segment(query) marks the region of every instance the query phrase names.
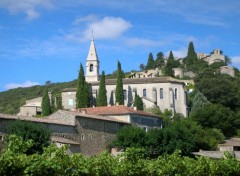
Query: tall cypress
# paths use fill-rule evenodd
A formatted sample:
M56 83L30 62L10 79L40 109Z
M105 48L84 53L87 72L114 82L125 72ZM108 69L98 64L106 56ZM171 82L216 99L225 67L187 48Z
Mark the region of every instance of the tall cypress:
M44 94L43 94L41 106L42 106L42 116L46 116L50 114L51 114L51 108L50 101L48 93L48 88L46 87L44 91Z
M174 73L173 68L176 68L180 66L180 63L176 60L174 58L172 51L170 51L166 66L165 67L164 72L166 76L170 76L174 77Z
M155 66L155 62L152 54L151 51L148 58L148 62L145 68L146 70L151 69L153 69Z
M119 61L118 62L117 77L117 82L115 95L116 101L116 103L119 103L119 105L124 105L124 100L123 85L123 80L122 82L123 74L121 69L121 65Z
M80 64L80 69L78 77L77 89L76 96L76 108L84 108L85 106L86 99L86 95L84 95L85 90L84 86L85 88L85 81L84 70L82 64Z
M187 67L190 66L194 65L197 61L197 55L194 49L194 47L193 42L190 42L188 47L188 51L187 56L185 59L185 63Z
M107 93L106 89L105 80L105 73L106 72L102 71L102 75L100 80L99 91L97 97L97 106L107 106L107 97L106 93Z
M165 65L164 56L163 52L159 52L158 54L157 52L157 59L156 57L154 68L161 67L163 67Z

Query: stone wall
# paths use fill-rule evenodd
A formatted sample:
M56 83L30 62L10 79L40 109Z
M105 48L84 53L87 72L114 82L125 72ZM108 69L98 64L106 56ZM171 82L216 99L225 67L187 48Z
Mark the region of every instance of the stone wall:
M81 117L77 117L76 120L76 128L79 135L77 141L81 143L80 148L81 152L85 155L94 155L100 153L105 150L107 149L108 144L114 140L116 136L117 131L123 126L123 124L116 122L106 121L102 121L95 119L90 119Z

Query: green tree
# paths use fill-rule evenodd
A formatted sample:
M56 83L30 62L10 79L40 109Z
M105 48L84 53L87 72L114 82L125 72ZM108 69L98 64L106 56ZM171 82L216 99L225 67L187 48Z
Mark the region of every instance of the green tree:
M240 97L239 93L240 89L239 86L240 82L239 79L231 77L231 76L224 74L216 74L214 70L208 69L203 72L197 75L194 79L195 85L198 90L204 94L211 103L218 103L231 108L232 110L236 110L240 105Z
M174 77L174 73L173 68L176 68L180 66L180 63L176 60L174 58L172 51L170 51L168 59L166 65L164 69L164 72L166 76L170 76Z
M210 104L210 103L204 95L199 91L195 94L195 95L192 101L193 101L192 108L191 106L191 111L195 111L195 110L203 107L204 105L209 104Z
M144 109L143 104L142 98L138 95L137 94L136 92L135 95L134 105L137 109L138 110L143 110Z
M116 100L116 104L117 103L120 105L124 105L124 100L123 85L123 80L122 82L123 76L120 62L118 60L118 64L117 77L117 82L115 95L116 97L115 96Z
M120 149L125 149L129 147L133 147L142 148L144 145L145 147L145 141L146 133L144 129L134 126L124 126L118 131L116 139L113 141L111 145Z
M44 91L44 94L43 94L41 106L42 106L42 116L46 116L50 114L51 114L51 108L50 101L48 93L48 88L46 87Z
M150 52L148 59L148 60L147 64L145 68L146 70L153 69L155 67L155 63L152 53Z
M190 67L197 63L197 59L198 61L197 56L197 55L194 49L194 46L192 41L189 43L187 57L185 59L185 63L188 68L192 68Z
M80 69L78 77L77 89L76 96L76 108L80 108L89 107L90 105L90 99L91 101L90 92L90 85L86 83L84 74L84 70L82 64L80 64Z
M165 65L164 56L163 52L159 52L158 54L157 52L157 57L155 61L155 65L154 68L161 67L163 67Z
M50 142L51 132L47 127L41 124L29 122L27 121L15 120L10 123L8 127L8 135L15 135L21 137L24 141L33 140L33 144L26 152L26 154L41 153L43 152L43 148L49 146Z
M205 128L215 128L221 130L226 137L230 137L237 134L237 129L239 129L240 125L240 117L236 116L234 112L229 108L222 106L224 105L216 104L208 104L200 108L197 109L191 113L190 117L192 120L197 122Z
M100 80L99 91L97 97L97 106L107 106L107 97L106 93L107 93L106 89L105 80L105 73L106 72L102 71L102 75Z

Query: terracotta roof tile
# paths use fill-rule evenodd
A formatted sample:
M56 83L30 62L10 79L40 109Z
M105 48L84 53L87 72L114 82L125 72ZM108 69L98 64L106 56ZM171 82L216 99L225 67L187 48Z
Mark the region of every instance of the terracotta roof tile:
M100 107L86 108L82 108L78 110L81 111L85 111L86 114L93 115L103 115L101 116L110 115L116 115L133 114L145 116L156 117L160 117L154 114L138 110L135 110L135 109L131 107L127 107L123 105L118 105L116 106L104 106Z

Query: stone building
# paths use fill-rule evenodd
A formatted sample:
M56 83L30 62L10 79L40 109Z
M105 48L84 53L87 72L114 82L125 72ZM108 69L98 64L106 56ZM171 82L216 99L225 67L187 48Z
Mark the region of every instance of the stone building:
M220 67L220 73L223 74L227 74L233 77L235 77L235 72L234 68L227 66L224 66Z
M184 88L184 83L170 77L154 77L151 76L143 78L137 78L133 77L132 79L127 78L123 79L124 99L124 106L131 106L134 100L135 92L143 99L145 108L149 108L155 106L159 107L161 111L168 109L181 114L186 117L187 113L186 94ZM91 83L92 90L93 104L95 103L99 87L99 77L98 72L99 66L99 62L96 50L93 39L92 39L88 55L86 62L86 81ZM75 98L76 94L76 88L66 89L62 90L62 105L64 109L75 110L76 104ZM115 100L116 79L106 79L107 98L108 102L111 106L117 104Z
M42 111L41 102L42 104L42 97L37 97L39 98L30 99L32 100L27 100L25 105L21 106L20 109L19 115L24 116L26 116L33 117L37 115L41 115ZM52 103L52 93L50 92L48 92L50 103L51 105Z
M93 155L98 154L107 149L108 144L116 138L116 134L121 127L127 125L136 125L143 128L147 129L152 128L161 128L162 124L162 119L155 115L141 111L137 111L130 108L127 109L119 107L102 107L102 110L106 109L110 112L116 112L111 114L106 114L96 113L97 107L96 109L92 108L82 109L78 112L79 111L70 111L60 110L44 118L38 118L23 116L17 116L2 114L0 114L0 147L3 146L4 137L7 133L8 126L10 121L17 120L30 121L34 123L40 123L44 125L52 131L52 135L51 139L53 143L60 147L65 144L69 145L68 153L75 153L80 152L85 155Z
M222 54L220 50L218 49L214 49L213 53L209 55L204 54L202 53L198 53L197 56L201 59L202 59L208 63L210 65L216 62L225 62L225 56L223 55Z

